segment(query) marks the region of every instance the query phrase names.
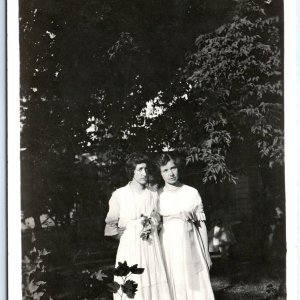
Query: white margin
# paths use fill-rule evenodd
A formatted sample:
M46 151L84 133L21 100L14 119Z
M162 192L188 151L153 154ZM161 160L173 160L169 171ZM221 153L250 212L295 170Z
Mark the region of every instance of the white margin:
M285 79L284 84L285 91L284 95L285 103L285 173L286 195L286 222L287 252L287 300L293 300L297 299L298 280L297 273L297 261L298 243L297 239L298 235L297 220L297 149L296 145L297 133L297 125L296 92L297 81L296 64L296 0L284 0L284 18L285 22L284 27L284 35L285 39L284 52L284 69Z
M296 55L296 62L295 66L296 70L296 79L297 77L296 85L297 87L295 95L295 111L297 112L296 119L297 119L296 124L297 126L295 131L296 133L296 150L298 154L296 157L297 179L297 190L296 188L297 196L297 202L300 203L300 154L299 156L300 150L300 100L299 102L300 96L300 40L299 36L300 22L300 4L298 0L296 7L296 27L298 28L298 32L296 29L296 50L297 48ZM299 282L300 270L300 260L299 262L300 254L299 242L300 240L300 205L298 204L297 211L297 243L298 241L297 248L297 275L296 273L297 282ZM297 296L300 300L300 288L298 286Z
M8 177L8 204L8 292L8 298L12 300L22 299L22 294L21 259L21 242L20 199L20 123L19 104L20 100L19 65L19 9L17 0L7 0L7 69L7 78L8 82L7 87L7 128L8 132L7 145Z
M7 111L8 123L8 138L7 142L8 168L8 266L8 293L9 299L15 300L22 299L21 276L21 248L20 203L20 169L19 160L20 142L19 137L20 133L19 110L19 61L18 0L7 0L7 45L8 49L7 53L8 105ZM297 256L299 254L297 237L299 237L299 233L297 221L297 214L298 210L297 203L297 169L298 165L296 139L299 143L297 128L297 115L299 115L296 97L297 78L296 49L296 10L296 0L284 0L285 10L285 22L284 26L285 44L285 142L285 163L287 228L287 286L288 300L300 299L298 284L299 279L297 272L298 263Z
M1 124L0 129L0 140L1 144L0 149L0 167L1 165L0 174L0 236L2 242L0 246L0 265L1 269L0 274L0 299L7 299L7 280L6 273L7 269L6 267L7 259L6 255L7 243L7 231L6 208L6 182L7 184L6 175L6 67L6 35L5 0L0 0L0 21L1 25L0 30L0 40L2 41L0 47L0 64L2 67L0 71L0 120Z

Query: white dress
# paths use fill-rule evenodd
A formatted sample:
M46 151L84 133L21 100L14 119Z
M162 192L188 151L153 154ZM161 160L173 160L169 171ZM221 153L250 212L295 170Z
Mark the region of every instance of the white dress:
M139 268L145 268L144 272L140 275L133 274L127 279L134 280L138 285L138 290L134 298L137 300L171 300L161 251L160 243L157 231L158 220L159 216L157 212L158 197L157 193L147 189L138 197L134 196L129 184L114 192L109 202L109 211L106 218L106 222L105 235L110 236L117 234L117 227L127 227L121 237L116 258L116 263L126 261L129 266L137 264ZM148 240L142 240L140 234L142 230L141 217L142 214L151 218L151 226L152 230ZM121 278L115 276L114 280L122 284ZM119 294L114 294L114 299L120 299Z
M202 239L198 229L193 222L187 222L183 212L189 212L194 214L194 218L201 222L206 220L201 199L197 190L187 185L184 185L174 191L167 191L163 189L159 191L159 205L160 213L163 218L163 225L160 234L161 245L163 254L171 296L172 300L210 300L215 298L212 289Z

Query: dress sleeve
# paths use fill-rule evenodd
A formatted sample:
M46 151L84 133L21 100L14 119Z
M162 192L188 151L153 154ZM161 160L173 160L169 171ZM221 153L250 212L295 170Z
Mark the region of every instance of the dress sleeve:
M204 214L203 204L200 195L197 190L194 201L194 210L193 210L195 217L197 220L198 221L205 221L206 219L205 212Z
M106 236L110 236L117 235L118 233L117 229L118 225L119 213L119 204L116 192L114 192L111 197L109 201L109 211L107 215L105 220L106 224L104 234Z
M159 225L161 221L161 217L159 213L159 201L158 194L155 190L155 192L152 192L152 196L154 201L153 209L151 215L152 218L154 222L154 225L158 226Z

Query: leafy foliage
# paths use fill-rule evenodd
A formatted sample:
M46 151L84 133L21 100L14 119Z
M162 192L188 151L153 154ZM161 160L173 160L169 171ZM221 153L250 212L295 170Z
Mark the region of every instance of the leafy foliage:
M129 299L133 299L137 290L138 284L134 281L130 279L127 278L129 278L131 274L141 274L144 272L144 268L138 268L137 264L130 267L128 266L126 261L123 262L125 263L118 262L118 266L116 267L114 271L114 275L122 278L123 283L121 284L115 281L112 283L108 285L112 292L115 293L119 293L121 299L123 299L124 293Z
M76 216L78 220L97 215L99 206L105 211L111 191L125 182L124 161L128 153L138 150L152 154L166 148L178 150L184 153L188 166L192 165L201 170L203 182L228 180L234 181L237 174L246 169L248 161L260 167L275 167L283 164L283 127L281 30L282 26L277 1L220 0L216 1L163 1L114 1L90 0L80 5L75 0L57 1L21 1L20 6L21 86L21 116L22 124L21 137L22 207L26 217L34 216L37 231L40 226L39 217L42 213L49 214L59 226L68 226L70 222L70 211L75 207L80 207L82 213ZM159 113L154 117L146 113L145 108L150 101Z
M109 285L110 279L102 270L100 270L93 272L88 269L84 269L86 270L82 270L81 275L78 279L78 284L76 284L76 292L74 293L74 297L76 294L76 299L85 299L92 300L101 299L102 296L106 294L107 288L108 283Z
M124 292L127 296L128 298L133 299L137 290L138 283L137 285L134 281L130 280L128 280L121 286L122 292Z
M154 121L151 127L158 133L154 141L165 146L185 151L187 164L194 162L200 162L203 170L203 182L227 179L231 181L235 179L230 168L236 169L242 165L245 155L231 157L236 153L245 153L253 157L250 162L257 161L259 165L272 167L277 164L283 165L283 113L282 90L282 59L280 33L281 28L279 16L273 15L273 11L264 4L251 1L237 1L236 12L231 21L221 26L211 33L201 35L196 39L194 47L187 56L185 67L178 69L177 80L173 82L170 93L161 98L161 105L164 109L163 114Z
M79 299L85 299L94 300L108 295L108 292L119 293L120 295L120 299L124 299L127 297L133 299L137 290L138 284L130 279L131 274L135 274L138 275L143 273L144 269L140 268L136 265L128 266L126 260L123 264L119 262L117 267L113 270L113 274L122 278L123 283L121 284L115 281L112 281L112 277L108 275L101 270L91 271L87 269L82 270L80 276L74 281L74 285L70 294ZM46 257L51 253L44 249L38 249L34 246L29 252L28 255L24 255L22 262L22 275L23 279L22 283L23 291L23 299L28 300L32 299L37 300L49 300L53 299L50 294L54 297L58 295L57 291L59 283L59 277L62 281L62 277L55 273L48 271L50 264Z
M23 300L31 300L29 299L38 300L49 300L53 298L48 295L46 278L47 268L45 262L45 257L51 253L44 249L40 250L33 247L30 251L28 255L25 255L22 261L22 275L23 279L22 280Z
M21 133L22 185L22 208L26 216L33 216L39 229L39 214L48 213L56 217L57 223L67 225L70 221L68 215L74 204L86 198L86 190L82 184L76 185L81 172L86 172L74 164L76 155L88 154L97 155L100 167L97 173L100 177L98 184L102 189L99 193L104 200L123 179L119 179L124 158L128 153L138 150L145 151L151 141L145 127L145 119L141 114L147 102L152 99L169 84L174 71L182 62L192 40L203 30L209 30L220 24L225 11L231 7L231 1L227 0L218 1L213 17L206 13L213 8L209 1L200 2L191 0L181 3L169 0L162 3L155 0L142 3L138 0L130 1L114 1L90 0L80 5L75 0L60 1L51 0L42 2L32 0L20 2L21 92L21 111L22 129ZM211 25L207 26L208 17Z
M108 275L101 270L93 271L86 269L81 272L81 276L77 279L78 283L76 285L76 292L73 294L77 296L78 299L85 299L92 300L101 299L101 297L106 297L110 293L119 293L120 299L124 299L128 298L133 299L137 290L138 284L131 279L129 279L132 274L140 275L144 272L144 268L138 268L137 265L128 266L126 261L122 263L120 261L117 266L112 270L114 275L121 278L121 282L114 281L112 276Z

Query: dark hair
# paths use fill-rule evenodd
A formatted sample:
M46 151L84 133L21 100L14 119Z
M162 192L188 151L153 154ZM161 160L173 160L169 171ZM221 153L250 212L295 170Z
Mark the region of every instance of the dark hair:
M143 163L149 164L149 157L141 153L135 152L127 156L126 161L125 169L128 177L130 179L132 179L137 165Z
M157 160L157 165L159 169L161 166L165 166L169 161L174 161L174 162L178 169L181 169L182 165L182 162L180 156L175 153L162 153L158 159Z

